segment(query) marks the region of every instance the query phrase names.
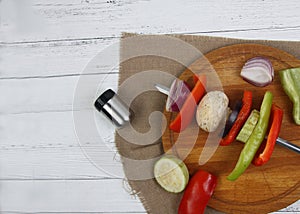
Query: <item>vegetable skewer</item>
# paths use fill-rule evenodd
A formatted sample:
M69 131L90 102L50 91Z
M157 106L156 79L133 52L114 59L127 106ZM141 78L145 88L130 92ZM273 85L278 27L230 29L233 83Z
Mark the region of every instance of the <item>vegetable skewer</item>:
M290 150L300 154L300 147L286 140L279 137L276 140L276 142L277 144L282 146ZM162 93L168 96L169 94L169 88L163 85L159 84L156 84L154 85L157 90Z

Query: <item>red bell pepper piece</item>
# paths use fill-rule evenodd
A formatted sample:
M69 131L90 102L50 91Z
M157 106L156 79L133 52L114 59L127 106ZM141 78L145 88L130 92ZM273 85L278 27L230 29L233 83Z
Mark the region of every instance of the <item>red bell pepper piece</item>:
M197 105L203 96L205 92L206 78L206 76L200 75L197 82L189 95L183 105L182 108L176 117L171 123L169 127L169 128L175 132L179 132L184 130L190 123L194 117L197 106ZM195 81L197 78L195 77L194 78Z
M241 109L235 122L227 135L220 141L220 145L223 146L229 145L231 143L236 139L236 137L244 124L246 121L251 111L252 103L252 92L250 91L245 90L243 96L243 101L242 99L243 104Z
M274 104L272 106L271 113L269 133L267 138L267 142L266 143L261 145L261 147L258 151L260 152L258 153L257 153L255 158L253 162L255 166L260 166L266 163L270 158L274 149L276 143L276 139L278 138L282 122L283 116L283 110L279 107Z
M180 203L178 210L178 214L199 214L204 213L206 207L208 202L212 195L217 184L217 177L205 171L201 170L200 170L196 172L196 173L191 179L188 184L186 188Z

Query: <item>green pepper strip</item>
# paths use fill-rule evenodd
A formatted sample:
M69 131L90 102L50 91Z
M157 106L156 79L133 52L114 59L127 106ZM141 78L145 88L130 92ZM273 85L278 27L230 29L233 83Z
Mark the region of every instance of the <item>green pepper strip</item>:
M294 68L292 69L288 69L280 71L279 73L282 86L285 92L293 103L293 118L296 124L300 126L300 68Z
M263 101L261 105L260 112L260 116L258 122L253 131L251 135L245 145L239 157L239 159L234 169L227 178L229 180L233 181L237 179L247 168L251 163L257 151L264 139L268 128L268 125L271 111L273 96L271 92L267 91L264 96Z

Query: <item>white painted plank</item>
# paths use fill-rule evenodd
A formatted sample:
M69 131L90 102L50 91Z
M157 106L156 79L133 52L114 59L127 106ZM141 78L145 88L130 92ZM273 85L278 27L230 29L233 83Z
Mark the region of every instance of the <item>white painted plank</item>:
M123 177L123 171L119 156L116 154L116 150L114 142L114 127L99 114L95 113L95 125L99 127L98 132L90 132L90 127L83 131L90 134L84 138L77 138L83 132L78 132L78 128L74 129L73 115L71 111L66 112L55 112L16 114L1 115L0 120L0 140L1 144L0 149L0 179L85 179ZM97 159L91 159L91 155L86 155L86 151L81 148L82 145L88 146L93 149L93 155L96 155ZM84 114L94 114L92 110L86 110ZM89 143L83 142L82 140L88 141Z
M39 42L3 45L0 49L0 79L7 78L20 78L41 77L45 77L69 75L78 75L84 70L86 66L99 52L103 51L110 46L118 42L120 38L116 37L115 38L103 39L72 40L62 41ZM209 32L205 33L193 32L182 32L184 33L217 36L222 36L253 39L270 39L293 40L299 40L300 36L300 29L295 29L291 28L286 30L274 29L237 31L235 30L227 32ZM97 73L103 73L110 72L111 66L102 61L97 70L91 71ZM109 56L118 58L118 52L116 51Z
M197 7L197 2L182 5L178 2L174 2L174 14L179 7L190 7L194 10L202 10L206 13L192 13L188 16L183 12L175 15L177 25L186 27L182 30L176 31L176 33L186 33L210 35L226 36L255 39L274 39L299 40L300 32L300 28L290 24L298 22L297 14L293 16L290 12L287 14L281 11L289 11L289 7L298 8L299 2L291 2L288 4L280 2L273 2L265 1L258 6L257 14L249 16L242 14L253 10L244 10L245 4L245 2L234 3L233 5L227 3L225 9L233 9L227 5L231 5L235 9L235 13L225 13L224 6L214 6L218 4L214 1L210 1ZM47 76L69 74L77 74L81 72L88 61L100 51L115 42L120 34L121 30L117 33L109 36L86 37L88 39L74 38L70 38L58 40L52 40L46 37L31 43L23 43L12 45L3 45L1 49L0 73L2 78L13 77ZM80 26L74 27L75 29L84 27L85 29L79 32L94 32L95 28L87 24L81 25L76 16L82 16L89 12L80 12L76 15L73 14L67 10L81 10L79 11L91 10L95 7L101 11L98 7L104 7L106 10L107 3L94 1L89 3L91 7L84 7L80 1L71 1L68 3L58 3L55 1L51 3L36 3L36 7L42 7L47 12L42 13L47 19L51 19L61 13L66 13L65 16L74 16L74 20L70 18L64 21L62 16L54 27L62 27L66 24L74 23ZM113 4L113 7L135 7L136 4L150 4L149 6L155 8L161 2L154 1L152 2L137 2L131 3L125 2ZM271 20L272 24L276 23L277 19L281 21L287 19L286 24L279 24L278 26L264 27L256 27L256 24L262 24ZM247 20L256 19L249 26L253 26L250 28L236 28L235 26L244 21L243 16L247 16ZM269 8L272 13L276 14L276 19L264 18L269 13L263 13L265 6ZM159 19L160 16L153 16L143 12L144 20L147 20L156 23L153 19ZM239 19L229 18L236 21L233 23L221 23L228 18L228 14L239 17ZM137 32L144 33L169 33L174 31L157 32L151 30L149 32L141 30ZM210 18L213 20L216 14L223 19L217 22L206 20ZM147 9L142 7L140 9L132 10L128 10L135 14ZM59 35L64 35L68 32L54 30ZM101 67L98 72L105 72L108 67ZM3 35L9 34L9 32L2 27ZM192 21L186 21L186 18L180 18L180 16L185 17L189 17ZM124 19L124 22L131 24L130 19ZM231 28L223 30L222 26L230 26ZM2 18L2 25L6 26L5 19ZM49 8L53 10L58 10L58 12L49 12ZM102 12L92 12L92 16ZM15 35L25 38L21 33ZM118 12L113 9L110 13ZM200 14L205 17L197 18ZM207 25L201 26L202 21ZM242 15L233 15L240 12ZM160 20L164 22L169 22L164 19ZM216 24L220 26L216 30ZM189 24L194 27L188 28ZM110 22L108 28L113 24ZM40 35L34 31L36 36ZM165 13L171 16L172 13ZM116 24L123 24L118 21ZM127 31L131 31L129 27ZM246 4L253 5L247 2ZM244 3L240 8L241 3ZM126 17L126 14L121 15ZM271 6L266 4L273 4ZM78 7L77 9L71 8ZM102 30L107 28L103 27ZM83 4L89 4L84 2Z
M117 91L118 74L112 71L112 74L93 75L81 76L73 76L49 78L9 79L0 80L0 96L2 97L2 101L0 104L0 113L20 113L31 112L54 111L67 111L85 109L94 109L93 104L95 100L100 94L102 92L108 88L112 88L113 90ZM76 90L77 84L80 78L84 85L81 90ZM75 96L76 101L76 105L73 106L73 100Z
M14 45L5 45L0 48L0 78L15 78L38 77L42 77L70 75L78 74L82 73L86 66L99 52L118 41L118 38L113 38L111 39L98 39L69 41L32 43L25 43ZM97 68L99 69L90 72L99 73L105 73L110 72L111 67L104 62ZM118 54L116 51L115 55L110 56L114 58L118 58Z
M1 213L12 212L66 212L75 213L79 211L88 213L93 212L103 212L107 213L116 212L126 212L131 213L144 211L144 209L140 203L124 189L123 181L119 179L110 179L106 180L56 181L51 181L47 180L43 181L1 181L0 197ZM299 201L292 206L290 206L275 213L298 213L299 210Z
M68 29L68 31L60 30L52 30L45 35L39 33L33 30L34 36L42 38L33 39L29 36L33 42L10 45L2 45L0 59L0 78L62 75L66 74L70 75L80 73L88 62L100 51L117 41L120 34L123 30L119 27L110 28L114 25L127 26L126 30L141 33L186 33L223 36L256 39L274 39L299 40L300 32L299 26L295 25L299 19L299 13L293 14L299 6L299 1L290 1L289 4L279 1L265 1L258 5L255 11L251 10L244 10L247 5L252 7L253 3L241 1L221 6L215 1L208 1L200 5L195 0L188 4L183 4L183 2L169 2L175 8L170 11L167 8L158 10L156 9L161 3L160 1L140 2L118 2L110 4L103 1L90 1L90 3L75 1L70 1L67 3L58 3L57 1L47 2L48 3L38 2L34 3L41 13L41 17L49 21L56 28ZM108 37L97 32L97 28L91 24L95 22L92 16L97 16L103 15L105 21L105 15L110 14L119 13L119 8L122 8L128 12L122 14L123 22L119 20L114 23L112 20L102 23L96 22L98 26L104 24L106 26L100 27L101 31L108 29L110 33ZM132 21L140 21L163 24L160 31L156 31L151 25L147 28L142 27L139 31L131 30ZM11 25L6 23L5 15L2 14L1 28L4 33L0 35L9 35L10 31L5 27ZM80 33L82 32L92 34L97 33L97 36L82 36L75 33L71 36L64 36L71 32L69 29L85 29L75 32ZM171 30L167 28L171 23L179 26L180 30ZM14 34L17 37L21 37L23 41L27 41L26 36L19 32ZM158 16L147 13L149 7L153 7ZM78 16L90 20L83 25L78 19ZM141 13L141 17L132 19L126 17ZM103 66L99 68L99 72L107 72L107 67ZM247 22L247 28L238 26L243 22ZM54 37L59 41L50 38L54 32L58 35ZM186 13L190 10L182 10L187 7L191 9L188 16ZM266 26L256 27L265 23L267 23L271 26ZM265 12L265 7L270 10L270 14ZM163 18L164 16L176 18L169 19ZM72 24L77 25L70 27L64 26ZM106 12L101 14L101 7ZM218 18L222 17L221 21L216 18L216 13ZM92 15L85 18L87 13ZM107 12L108 6L112 10ZM68 38L59 39L60 36ZM10 40L15 36L9 36ZM3 4L8 0L5 0L1 3ZM71 11L82 11L72 13ZM223 23L226 19L229 22ZM227 30L223 28L227 26ZM268 17L271 14L272 18ZM133 27L138 26L133 24Z
M82 180L80 179L86 180L119 178L124 174L121 163L115 159L115 153L107 148L106 148L96 153L101 157L102 162L96 166L89 161L88 157L86 157L81 149L76 144L72 145L57 144L51 145L32 145L31 147L27 145L20 148L10 149L0 150L1 157L0 158L0 167L1 165L0 176L0 180ZM97 144L97 148L99 151L99 147Z
M143 212L144 210L140 202L123 189L123 181L120 179L108 179L110 180L68 181L1 181L0 196L0 207L1 213L12 212L67 212L72 213L79 212L103 212L107 213L116 212L123 212L125 211L129 213L139 212Z
M3 10L1 16L1 31L2 35L0 40L8 42L17 41L37 41L65 39L93 38L119 36L121 31L128 31L140 33L173 33L192 32L225 31L255 29L259 29L290 28L299 29L299 24L300 16L298 12L300 8L300 4L298 0L292 0L288 2L282 0L270 1L242 0L240 1L222 2L215 0L198 1L192 0L187 3L179 0L168 0L163 2L158 0L146 1L120 1L92 0L86 1L76 0L63 3L53 0L45 2L36 0L31 2L25 11L26 5L22 8L18 7L19 11L15 8L13 2L17 0L3 0L2 5L6 10ZM20 18L24 13L31 16L33 19L25 19ZM30 26L30 31L26 31L26 26ZM18 17L15 13L19 12Z
M89 62L100 52L106 48L118 42L119 38L112 38L110 39L94 39L84 40L34 43L24 43L12 45L4 45L0 50L0 79L7 78L13 79L14 78L47 77L69 75L77 75L81 73ZM296 40L300 38L300 29L291 29L287 30L277 30L245 31L237 31L217 33L218 32L208 33L200 33L204 35L227 36L231 37L257 39L259 38L266 39L292 39ZM105 73L110 72L111 66L102 61L97 70L90 71L96 73ZM118 58L118 52L115 52L111 57ZM190 34L200 34L196 32Z

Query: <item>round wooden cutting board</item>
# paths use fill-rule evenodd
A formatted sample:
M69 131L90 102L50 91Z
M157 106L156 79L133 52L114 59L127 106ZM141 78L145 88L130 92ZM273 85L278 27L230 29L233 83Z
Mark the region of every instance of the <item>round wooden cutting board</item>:
M199 158L207 138L208 134L200 130L194 120L190 126L186 129L180 138L177 142L178 135L167 128L164 132L162 138L165 153L172 153L185 161L191 174L200 169L204 169L218 176L218 185L208 205L217 210L227 213L266 213L279 210L286 207L296 201L300 199L300 155L287 149L277 145L269 162L263 166L257 167L250 165L246 172L233 182L226 179L226 176L233 170L243 146L242 143L235 141L231 145L223 147L219 146L215 153L205 165L199 165ZM254 44L239 44L221 48L213 51L205 55L206 58L214 68L230 101L230 107L232 108L237 100L242 98L244 89L253 91L253 108L259 109L264 93L268 90L272 92L274 96L273 102L284 109L284 116L281 130L280 137L300 146L300 126L295 125L292 118L292 104L284 92L281 86L278 71L284 69L295 67L300 67L300 60L285 52L272 47ZM269 58L273 65L275 72L275 79L271 84L265 87L256 87L244 81L240 76L240 72L242 67L247 60L257 56L261 56ZM193 73L191 71L199 73L209 70L206 59L202 58L193 63L179 78L191 82ZM175 118L176 113L170 113L165 111L164 114L167 119L167 127L171 121ZM196 143L193 138L196 132Z

